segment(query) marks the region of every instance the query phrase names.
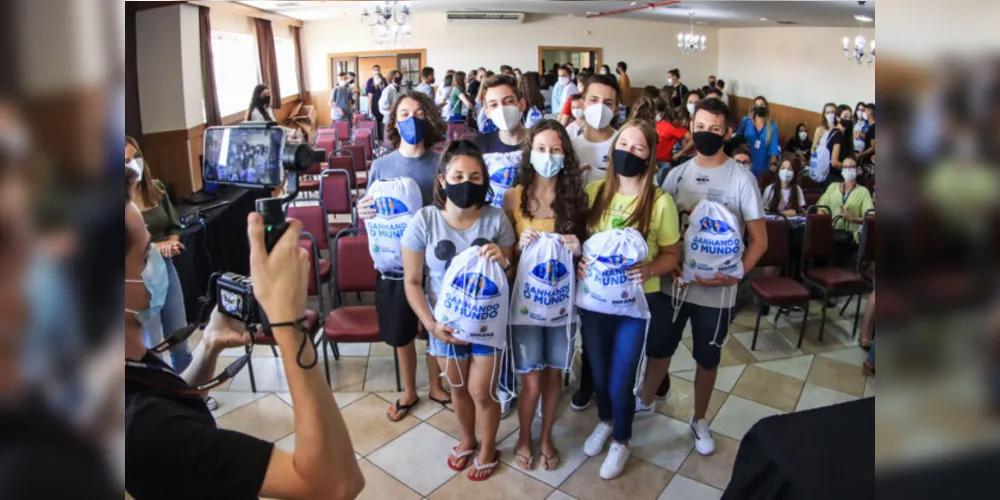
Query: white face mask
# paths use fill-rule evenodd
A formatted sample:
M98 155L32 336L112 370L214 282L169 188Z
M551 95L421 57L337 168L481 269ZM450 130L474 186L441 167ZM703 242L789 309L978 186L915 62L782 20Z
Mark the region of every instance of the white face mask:
M127 163L126 166L137 173L138 177L138 181L142 181L144 170L144 163L142 158L133 158L133 160Z
M779 170L779 176L780 180L784 183L790 183L794 176L794 172L790 170Z
M829 125L833 126L835 123L836 114L834 113L826 113L825 117Z
M608 75L609 73L609 71L602 69L600 72L601 75Z
M506 132L515 129L520 125L521 113L517 106L503 106L493 110L489 113L489 117L497 127L500 130Z
M571 112L574 119L579 119L584 118L585 114L585 109L581 108L573 108Z
M563 168L565 157L564 155L556 155L532 150L530 158L531 165L539 175L545 178L552 178L558 175Z
M686 107L690 115L694 115L696 107L696 104L692 103L688 103Z
M857 176L857 172L856 168L844 168L842 171L842 176L846 182L851 182L855 181Z
M608 127L613 119L614 113L610 108L603 104L592 104L585 109L585 119L587 126L595 129L602 130Z
M673 84L674 86L675 80L673 78L668 78L667 83L672 86Z
M564 86L570 83L570 78L566 77L560 77L558 80L558 84Z
M802 140L803 142L807 140L808 136L807 132L802 131L804 132L799 132L798 136L801 142Z

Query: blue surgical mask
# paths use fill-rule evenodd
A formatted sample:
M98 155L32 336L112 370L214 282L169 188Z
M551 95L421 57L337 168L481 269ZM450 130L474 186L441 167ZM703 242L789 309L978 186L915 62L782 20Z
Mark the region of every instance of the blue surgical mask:
M415 145L423 143L426 133L428 121L412 116L408 119L397 123L402 140L411 145Z
M141 283L145 285L150 294L150 301L147 309L136 311L125 308L126 312L132 313L143 326L147 325L163 309L168 291L169 279L165 262L155 245L151 245L149 252L146 266L142 273L142 280L125 280L126 283Z
M545 178L552 178L558 175L564 166L565 155L556 155L532 150L530 158L531 165L539 175Z

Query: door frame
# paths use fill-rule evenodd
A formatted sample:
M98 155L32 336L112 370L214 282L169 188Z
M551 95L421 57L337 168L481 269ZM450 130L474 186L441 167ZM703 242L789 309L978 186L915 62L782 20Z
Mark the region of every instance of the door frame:
M382 56L396 56L400 54L420 54L420 64L421 68L427 65L427 50L415 48L409 49L399 49L372 51L363 51L336 53L328 53L327 58L328 59L327 70L329 88L331 89L335 86L332 77L334 70L334 59L338 58Z
M596 52L596 61L595 68L599 69L603 63L603 49L599 47L562 46L538 46L538 66L542 75L549 69L542 67L543 61L543 51L560 51L583 52Z

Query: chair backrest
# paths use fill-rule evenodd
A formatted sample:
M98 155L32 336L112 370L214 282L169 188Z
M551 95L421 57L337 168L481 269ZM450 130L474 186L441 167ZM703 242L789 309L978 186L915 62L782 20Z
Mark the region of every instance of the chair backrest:
M333 123L332 127L334 128L337 134L338 142L347 141L350 135L350 126L349 122L345 121L338 121Z
M803 261L807 262L812 259L823 259L828 257L832 254L833 248L833 219L830 213L829 207L814 207L807 216L803 246ZM823 208L827 212L820 212L818 208Z
M368 119L367 115L360 113L358 114L354 114L353 117L352 122L354 127L357 127L359 123L363 120L368 120Z
M322 129L323 131L318 134L315 139L315 148L324 150L328 153L335 151L338 137L338 132L333 129Z
M368 129L358 128L355 133L354 142L362 145L364 149L364 157L365 161L372 161L372 156L373 144L372 142L373 132Z
M319 261L320 257L317 249L318 243L311 232L303 231L301 234L298 246L307 250L309 254L310 268L308 274L308 281L307 292L308 296L315 296L320 293L316 276L317 271L319 267Z
M787 219L783 217L773 219L766 220L766 228L768 239L768 249L758 262L757 266L763 267L770 266L776 266L784 269L788 264L789 256L789 225Z
M804 192L805 202L806 206L809 207L816 205L822 197L822 193L815 192L809 191L811 192Z
M352 155L350 151L338 150L336 152L332 153L328 159L328 170L347 170L351 175L351 185L352 189L357 186L357 174L355 168L355 163Z
M762 191L775 182L776 175L768 170L763 171L758 180L758 184L761 191Z
M328 234L328 226L326 209L321 200L317 205L315 200L308 200L295 205L295 202L287 208L286 213L287 217L298 220L302 223L303 231L314 235L319 250L327 250L329 247L328 237L323 237ZM303 203L310 203L308 206Z
M455 140L457 138L463 133L468 132L468 126L464 123L449 123L447 130L447 136L449 141Z
M459 140L475 141L478 136L477 132L467 131L462 133L458 136Z
M858 262L859 266L863 263L868 264L875 261L876 223L876 218L874 210L869 210L865 215L859 245L859 257Z
M367 234L359 229L345 229L338 234L335 239L335 251L334 263L335 289L336 293L351 293L374 292L378 276L377 272L370 254Z
M800 185L801 188L806 194L814 192L822 194L824 190L822 185L816 182L807 175L799 175Z
M320 188L320 197L327 210L328 214L340 215L345 214L352 214L353 205L351 197L350 180L350 175L348 170L327 170L322 173Z
M350 152L353 160L354 170L356 172L367 172L365 157L365 146L360 143L347 143L349 144L342 145L340 149L344 151Z

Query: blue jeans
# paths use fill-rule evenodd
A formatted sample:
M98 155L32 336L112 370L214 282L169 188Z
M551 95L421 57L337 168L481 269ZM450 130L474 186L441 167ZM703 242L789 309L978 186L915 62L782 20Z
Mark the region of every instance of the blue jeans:
M634 387L641 354L645 342L646 321L641 319L597 313L587 311L582 313L582 334L593 375L599 419L603 422L613 422L613 440L621 444L628 443L632 437L632 426L635 409Z
M169 281L168 290L165 303L160 315L154 317L144 330L143 335L144 343L148 349L161 343L165 336L169 336L187 325L186 313L181 285L175 268L172 259L165 259ZM193 360L188 342L184 342L172 348L169 352L171 365L176 373L181 374Z
M872 341L871 347L869 353L868 359L868 363L871 365L875 365L875 341Z

